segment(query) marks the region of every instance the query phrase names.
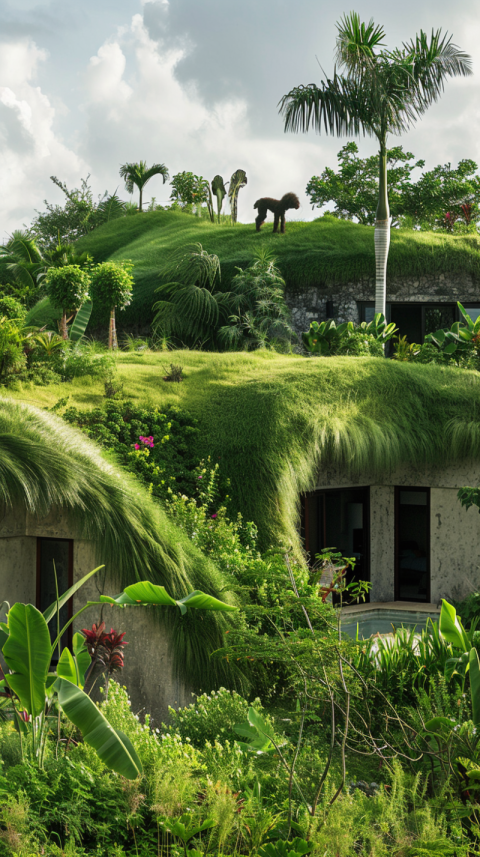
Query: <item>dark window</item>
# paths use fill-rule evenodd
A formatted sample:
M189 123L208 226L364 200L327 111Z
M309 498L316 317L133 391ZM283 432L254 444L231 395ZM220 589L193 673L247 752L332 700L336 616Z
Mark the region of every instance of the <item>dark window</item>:
M56 571L59 595L63 594L73 583L73 541L64 539L37 538L37 608L43 613L56 599L55 576ZM64 626L72 614L72 603L70 601L60 609L60 627ZM52 641L57 637L57 626L56 619L52 619L49 625ZM62 646L67 645L70 641L71 635L68 631L62 640Z
M430 490L425 488L399 487L395 489L395 568L396 574L395 599L401 601L429 602L430 598Z
M343 556L356 558L355 571L348 574L347 580L369 580L369 488L346 488L312 492L303 496L302 525L305 548L312 566L315 561L315 555L325 548L333 548L341 552Z
M386 306L386 317L388 322L394 322L399 330L398 335L407 337L408 342L422 344L426 335L442 328L450 328L455 321L461 319L455 303L447 304L415 303L417 302L401 303L389 302ZM360 317L362 321L368 322L374 319L374 302L360 304ZM480 306L472 309L472 313L480 314Z
M477 321L480 314L480 305L475 305L467 304L463 306L465 310L468 314L473 322ZM464 321L462 314L458 310L458 320Z

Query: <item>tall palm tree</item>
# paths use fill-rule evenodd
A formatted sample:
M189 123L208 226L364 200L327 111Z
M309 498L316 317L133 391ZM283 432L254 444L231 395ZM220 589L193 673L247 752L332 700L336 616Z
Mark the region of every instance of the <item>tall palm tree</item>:
M471 75L471 58L452 43L452 37L433 30L430 39L422 30L415 38L392 50L382 49L385 31L371 20L368 25L361 22L358 14L352 12L337 23L336 61L345 74L340 76L335 69L333 78L322 81L319 88L314 84L294 88L280 100L280 112L285 116L285 131L307 131L311 125L320 133L323 126L327 134L356 136L361 133L378 138L380 159L378 204L375 227L376 283L375 312L386 313L386 270L390 238L390 218L387 179L387 139L389 134L398 134L408 131L414 123L441 94L447 77Z
M142 211L143 193L143 188L150 179L156 175L162 175L164 184L169 177L169 171L164 164L155 164L148 168L145 161L141 161L138 163L125 163L120 166L120 176L124 179L127 192L131 194L135 185L139 190L139 210Z

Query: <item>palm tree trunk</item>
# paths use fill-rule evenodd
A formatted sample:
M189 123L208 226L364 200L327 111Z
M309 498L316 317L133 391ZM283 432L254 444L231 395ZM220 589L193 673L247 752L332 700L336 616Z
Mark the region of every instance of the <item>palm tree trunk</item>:
M118 349L118 342L117 337L116 328L115 307L113 307L110 314L109 335L109 349Z
M375 313L381 313L386 317L386 277L387 263L390 241L390 215L388 199L387 172L387 153L386 144L384 141L380 146L379 159L379 200L376 214L375 233L376 284L375 293Z
M139 187L139 211L142 212L143 196L143 187L141 184Z

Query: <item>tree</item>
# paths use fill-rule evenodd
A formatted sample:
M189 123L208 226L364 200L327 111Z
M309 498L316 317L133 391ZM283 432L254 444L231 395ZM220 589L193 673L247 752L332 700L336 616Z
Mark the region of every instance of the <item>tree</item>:
M45 200L46 212L37 212L37 217L32 221L31 230L42 252L53 250L58 243L64 244L73 242L104 223L125 215L125 203L115 194L108 194L107 190L103 195L99 195L98 202L94 201L91 188L88 183L89 177L82 179L80 188L68 189L65 183L61 182L56 176L50 176L53 183L62 190L67 199L64 206L50 204Z
M322 174L311 178L305 190L313 207L321 207L330 202L335 202L334 214L341 219L351 220L356 217L363 225L373 225L375 221L375 210L379 189L379 154L362 159L358 155L358 145L352 141L343 146L337 156L338 164L338 172L326 166ZM393 221L392 225L397 225L398 217L404 213L403 209L405 193L410 186L410 176L414 169L423 167L425 162L421 160L412 163L414 156L411 152L404 152L402 145L387 150L387 158L389 185L389 203Z
M383 27L375 25L372 19L367 25L361 22L358 14L353 12L337 22L336 60L340 68L345 70L345 75L339 75L335 69L333 78L322 81L319 88L314 84L294 88L280 100L280 111L285 117L285 131L307 131L311 125L320 133L323 128L327 134L357 136L361 133L376 137L379 145L379 187L375 226L376 284L375 311L386 315L386 270L390 237L390 217L387 182L387 135L405 133L413 124L441 94L447 77L471 74L471 59L456 46L448 35L442 36L441 30L432 31L430 40L422 30L414 39L391 51L381 47L385 36Z
M459 162L457 168L452 168L451 164L439 165L432 170L424 173L417 182L404 188L402 204L402 213L410 219L412 223L423 228L452 230L456 222L464 228L479 221L480 217L480 177L476 174L478 167L474 160L464 159Z
M155 164L148 168L145 161L141 161L138 163L126 163L120 166L120 175L125 181L125 186L128 193L132 194L135 185L139 191L139 211L142 212L143 189L147 182L156 175L162 175L164 184L169 175L168 170L164 164Z
M90 277L88 273L77 265L66 265L58 268L50 268L46 274L45 283L48 296L52 304L62 310L62 318L60 324L60 330L64 340L68 339L67 322L67 312L77 312L88 297L88 293L90 282Z
M131 274L133 263L126 261L119 263L108 261L96 266L93 270L91 278L93 300L110 312L109 333L109 348L115 350L118 346L115 314L116 308L122 310L131 303L132 288L134 280Z
M237 223L238 196L240 189L247 185L247 180L246 171L239 169L232 174L229 187L228 193L231 209L231 214L232 224Z

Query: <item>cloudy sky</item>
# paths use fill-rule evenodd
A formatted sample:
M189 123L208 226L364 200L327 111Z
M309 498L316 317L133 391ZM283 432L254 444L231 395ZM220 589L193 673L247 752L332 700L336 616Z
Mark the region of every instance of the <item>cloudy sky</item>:
M44 200L61 203L63 195L48 179L54 173L71 188L90 172L94 194L117 191L128 199L118 174L120 163L141 160L166 163L171 175L186 169L210 179L218 172L227 180L236 168L246 169L249 181L239 198L239 219L253 220L253 203L259 196L280 196L289 190L298 193L302 204L295 216L304 220L314 217L304 190L311 176L336 163L336 154L344 140L310 134L285 134L277 106L280 97L296 85L320 81L323 69L332 72L336 20L352 7L315 0L104 0L0 0L0 241L34 216L34 209L42 209ZM448 82L444 96L401 142L429 167L467 157L480 161L480 9L478 0L465 0L459 5L447 0L405 0L401 3L357 0L353 8L364 17L385 25L390 48L413 36L420 29L441 28L453 33L455 43L473 56L474 76ZM166 204L171 190L156 176L147 187L145 196ZM372 140L359 140L361 155L376 150Z

